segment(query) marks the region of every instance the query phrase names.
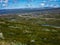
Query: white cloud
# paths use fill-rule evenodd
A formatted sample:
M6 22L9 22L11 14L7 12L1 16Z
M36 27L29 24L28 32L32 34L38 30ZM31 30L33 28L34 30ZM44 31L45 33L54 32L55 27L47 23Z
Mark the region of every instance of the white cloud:
M44 6L45 6L45 3L42 3L39 5Z
M50 7L53 7L55 5L51 4Z
M8 5L6 4L2 4L3 7L6 7Z
M54 9L55 8L59 7L59 5L54 5Z
M55 4L52 4L48 6L51 7L53 7L56 8L60 6L56 4L55 6Z
M3 2L8 3L8 0L4 0Z

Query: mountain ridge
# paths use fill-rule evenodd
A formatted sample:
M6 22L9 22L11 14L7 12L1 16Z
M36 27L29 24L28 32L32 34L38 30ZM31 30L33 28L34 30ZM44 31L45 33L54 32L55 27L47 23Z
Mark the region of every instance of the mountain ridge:
M16 14L25 13L36 12L47 11L47 12L50 11L55 11L56 13L56 11L59 12L60 12L60 8L43 8L45 9L36 8L30 9L32 8L26 8L24 9L4 9L0 10L0 14Z

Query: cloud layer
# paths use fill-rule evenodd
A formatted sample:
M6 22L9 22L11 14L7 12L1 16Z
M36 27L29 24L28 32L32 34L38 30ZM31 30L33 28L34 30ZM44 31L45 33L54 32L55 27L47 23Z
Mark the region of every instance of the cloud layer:
M10 8L8 9L19 8L34 8L47 7L60 7L60 0L0 0L0 9L4 9L5 7L5 9Z

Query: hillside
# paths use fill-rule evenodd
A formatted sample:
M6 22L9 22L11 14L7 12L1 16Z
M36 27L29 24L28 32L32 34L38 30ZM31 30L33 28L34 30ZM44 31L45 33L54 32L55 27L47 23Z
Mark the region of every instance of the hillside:
M39 10L35 12L36 11L30 12L30 10L28 14L28 12L24 13L25 12L13 14L2 14L4 13L0 14L0 45L60 45L60 11L59 13L60 9L45 9L43 10Z

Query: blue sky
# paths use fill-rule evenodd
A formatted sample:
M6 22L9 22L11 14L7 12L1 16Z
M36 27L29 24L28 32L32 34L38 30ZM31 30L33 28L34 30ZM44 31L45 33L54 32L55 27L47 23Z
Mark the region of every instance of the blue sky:
M17 8L15 9L22 8L37 8L50 7L56 7L54 8L59 7L60 7L60 0L0 0L0 9L10 9Z

